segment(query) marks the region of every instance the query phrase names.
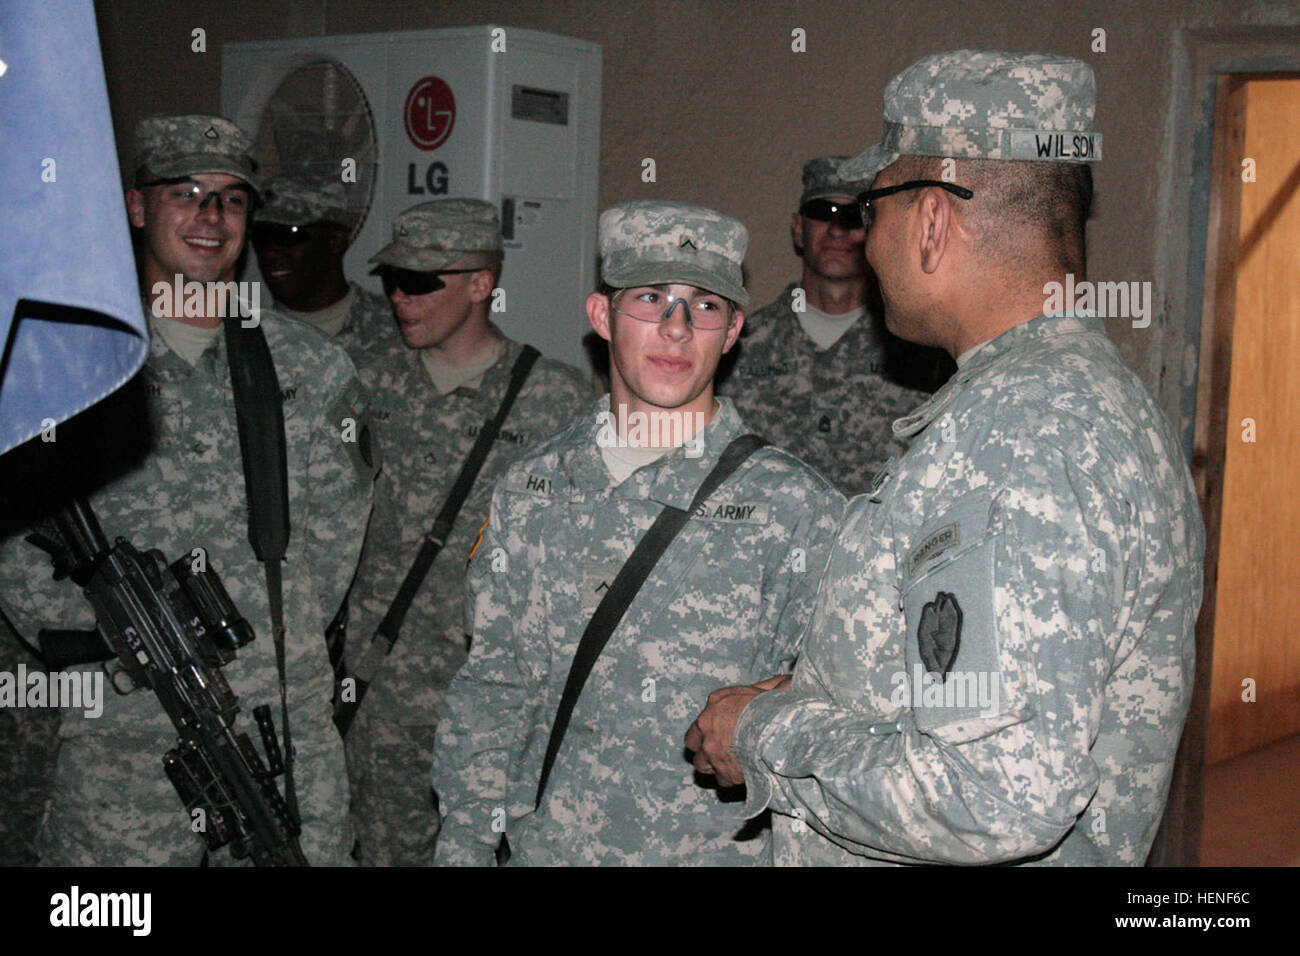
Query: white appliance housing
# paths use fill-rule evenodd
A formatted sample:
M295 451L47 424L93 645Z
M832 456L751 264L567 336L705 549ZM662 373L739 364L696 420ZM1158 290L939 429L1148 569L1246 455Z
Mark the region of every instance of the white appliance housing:
M507 257L492 319L512 338L535 345L545 354L591 371L581 340L589 330L583 302L596 285L596 233L602 50L596 43L528 30L487 25L463 28L302 38L226 44L222 52L222 111L260 142L262 123L295 108L300 115L289 120L315 130L323 120L300 107L286 107L277 93L289 78L329 63L352 77L368 105L376 135L367 159L373 158L373 193L344 262L349 278L377 291L381 289L366 260L390 240L393 217L416 203L445 196L476 197L493 202L502 212ZM345 157L331 156L322 165L342 170ZM332 87L323 96L325 115L337 92ZM264 172L279 173L273 161Z

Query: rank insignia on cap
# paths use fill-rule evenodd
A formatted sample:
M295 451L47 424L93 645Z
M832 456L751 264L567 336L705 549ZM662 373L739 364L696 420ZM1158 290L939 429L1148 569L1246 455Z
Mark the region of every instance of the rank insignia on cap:
M219 139L219 134L215 128L216 127L210 125L204 133L205 138L216 140Z
M958 655L963 614L956 598L952 593L938 591L933 601L926 603L923 607L917 635L920 656L928 672L942 680L946 678Z
M688 236L683 236L679 244L679 248L689 248L693 251L698 251L698 248L694 241Z

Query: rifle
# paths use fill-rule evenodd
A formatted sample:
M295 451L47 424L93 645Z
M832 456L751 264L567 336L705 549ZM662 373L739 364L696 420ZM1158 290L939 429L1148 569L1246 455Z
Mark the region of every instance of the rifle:
M253 709L267 758L265 764L246 734L234 727L239 702L219 668L235 658L237 649L254 639L253 629L239 614L214 569L186 555L168 566L161 551L139 551L121 537L111 548L89 503L79 498L53 516L63 545L39 534L30 539L53 555L56 581L66 575L82 586L95 611L97 632L41 631L39 640L50 669L116 657L120 665L109 676L115 691L124 694L139 686L152 689L180 735L176 746L163 756L163 767L190 815L201 809L205 818L204 834L210 851L229 844L236 860L250 857L259 866L308 866L297 841L301 826L276 787L275 778L284 772L283 759L268 704ZM132 686L122 688L117 682L124 677Z

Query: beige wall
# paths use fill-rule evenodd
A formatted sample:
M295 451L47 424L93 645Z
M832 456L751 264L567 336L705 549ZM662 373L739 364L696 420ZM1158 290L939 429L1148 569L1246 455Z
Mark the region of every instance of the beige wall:
M1163 275L1170 203L1183 201L1190 168L1172 151L1171 95L1179 45L1187 29L1300 23L1300 6L1292 2L1243 3L1238 0L1133 0L1127 3L897 0L802 2L702 0L441 0L415 3L374 0L240 0L233 2L101 0L97 12L119 145L126 145L133 122L150 113L218 110L220 45L229 41L490 23L544 30L597 41L604 49L601 206L628 198L657 196L704 203L743 218L754 234L746 269L756 302L765 303L798 274L787 231L803 159L817 154L856 152L878 136L883 87L889 78L921 55L959 46L1060 52L1092 63L1099 88L1097 127L1105 136L1105 159L1096 170L1097 203L1089 231L1091 277L1096 280L1148 280L1154 283L1156 311L1150 328L1137 330L1123 320L1109 322L1110 336L1175 417L1184 361L1184 314L1165 315L1169 284L1184 277ZM190 30L207 30L207 53L190 53ZM658 182L641 183L641 159L656 159ZM791 52L791 30L806 30L807 53ZM1105 29L1106 53L1091 51L1093 28Z

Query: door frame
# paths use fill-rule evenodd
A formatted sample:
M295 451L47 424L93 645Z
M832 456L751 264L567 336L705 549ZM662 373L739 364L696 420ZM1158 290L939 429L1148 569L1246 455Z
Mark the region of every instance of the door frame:
M1193 866L1199 864L1203 810L1203 770L1208 730L1216 598L1223 466L1227 428L1227 404L1211 400L1214 395L1227 396L1230 383L1233 288L1220 280L1235 253L1239 190L1225 202L1212 186L1227 174L1230 101L1248 79L1283 73L1300 73L1300 27L1268 26L1177 30L1171 50L1171 91L1164 167L1171 172L1160 190L1161 221L1170 224L1156 248L1170 294L1170 313L1186 317L1180 348L1169 350L1161 377L1161 394L1177 389L1184 450L1191 464L1206 527L1204 598L1196 630L1196 671L1189 713L1175 763L1167 808L1146 865L1155 866ZM1177 194L1174 184L1191 179L1191 190Z

